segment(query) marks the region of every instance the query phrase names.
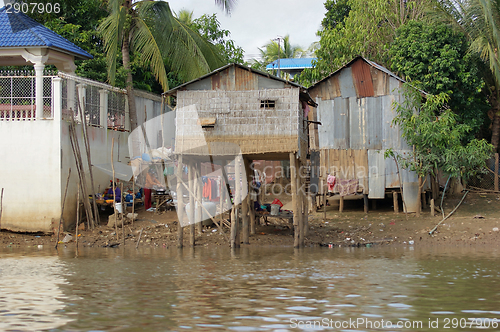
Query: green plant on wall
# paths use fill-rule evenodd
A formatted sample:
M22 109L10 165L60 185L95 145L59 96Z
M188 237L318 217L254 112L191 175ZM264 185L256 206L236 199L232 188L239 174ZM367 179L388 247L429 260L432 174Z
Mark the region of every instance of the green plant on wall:
M486 161L490 158L493 151L493 146L483 139L473 139L464 144L464 139L471 130L470 125L458 123L458 117L447 105L450 96L444 93L423 96L421 92L407 83L402 88L402 102L394 102L393 107L397 113L392 124L399 126L402 136L414 150L407 156L396 155L394 151L388 149L385 153L385 157L395 157L402 168L416 172L419 177L420 191L423 186L428 175L437 176L438 172L443 172L452 177L461 178L466 180L477 173L484 172L486 168Z

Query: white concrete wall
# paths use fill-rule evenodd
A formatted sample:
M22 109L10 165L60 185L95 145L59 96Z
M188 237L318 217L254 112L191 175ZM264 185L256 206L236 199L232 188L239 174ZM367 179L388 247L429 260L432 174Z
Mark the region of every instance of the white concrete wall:
M59 221L60 213L61 192L60 161L60 121L48 120L37 120L35 121L0 121L0 188L4 188L0 228L9 230L35 232L39 231L46 232L51 232L54 223Z
M107 164L111 162L111 149L114 136L114 143L113 160L127 164L129 162L128 147L128 132L122 132L96 127L87 126L90 144L91 158L92 165ZM69 135L69 123L63 121L61 135L61 161L62 165L60 174L61 190L63 196L69 169L71 167L71 175L64 214L64 228L68 229L69 226L74 225L76 218L76 206L78 182L78 175L75 161L75 157L71 145ZM76 127L77 136L84 166L88 193L91 194L91 187L90 174L87 161L84 142L82 138L82 127L79 123ZM96 191L102 192L110 183L111 177L93 166L94 187Z

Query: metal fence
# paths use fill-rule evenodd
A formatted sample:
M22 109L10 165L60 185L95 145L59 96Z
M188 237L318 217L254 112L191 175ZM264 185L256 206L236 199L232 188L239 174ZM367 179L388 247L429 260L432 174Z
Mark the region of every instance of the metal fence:
M36 119L36 103L35 99L36 83L36 79L32 72L26 71L0 72L0 121L31 121ZM41 118L46 119L53 119L53 80L54 76L43 76L43 113Z
M491 159L487 161L487 168L486 173L480 174L476 176L470 178L467 182L467 186L469 189L478 190L495 191L499 191L499 187L500 185L499 181L500 176L499 163L499 155L497 152Z
M76 121L80 122L81 117L79 112L78 102L84 111L85 122L89 125L100 126L122 130L125 130L126 94L126 90L113 87L109 85L80 77L63 73L58 73L62 80L62 107L63 119L69 119L72 115ZM101 111L107 110L107 114L101 119ZM105 103L105 98L107 98L107 104L100 104Z

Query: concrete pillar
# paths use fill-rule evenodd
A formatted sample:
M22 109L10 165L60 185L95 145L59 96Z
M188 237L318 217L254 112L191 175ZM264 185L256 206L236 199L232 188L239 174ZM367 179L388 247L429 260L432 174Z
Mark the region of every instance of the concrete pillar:
M100 118L99 125L104 128L107 129L108 109L108 100L109 90L103 89L99 90L100 98Z
M43 73L44 67L45 65L41 63L36 63L34 64L35 76L35 95L36 115L36 119L39 120L43 118Z
M53 117L54 121L61 121L62 117L62 86L61 81L62 81L60 77L54 77L52 80L53 102Z
M77 108L74 110L76 111L75 114L78 114L78 118L80 118L80 112L83 112L83 118L86 123L85 111L85 107L86 89L86 85L84 84L79 84L77 85L78 95L78 101L80 106L79 108L77 103Z

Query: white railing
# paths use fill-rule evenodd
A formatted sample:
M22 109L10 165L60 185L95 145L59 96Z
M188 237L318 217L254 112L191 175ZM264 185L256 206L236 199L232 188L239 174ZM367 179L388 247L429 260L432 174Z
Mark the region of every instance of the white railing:
M4 76L0 75L0 121L32 121L37 119L35 94L36 88L36 81L35 76ZM39 118L42 119L53 119L54 114L53 101L53 80L54 76L43 76L43 112Z

